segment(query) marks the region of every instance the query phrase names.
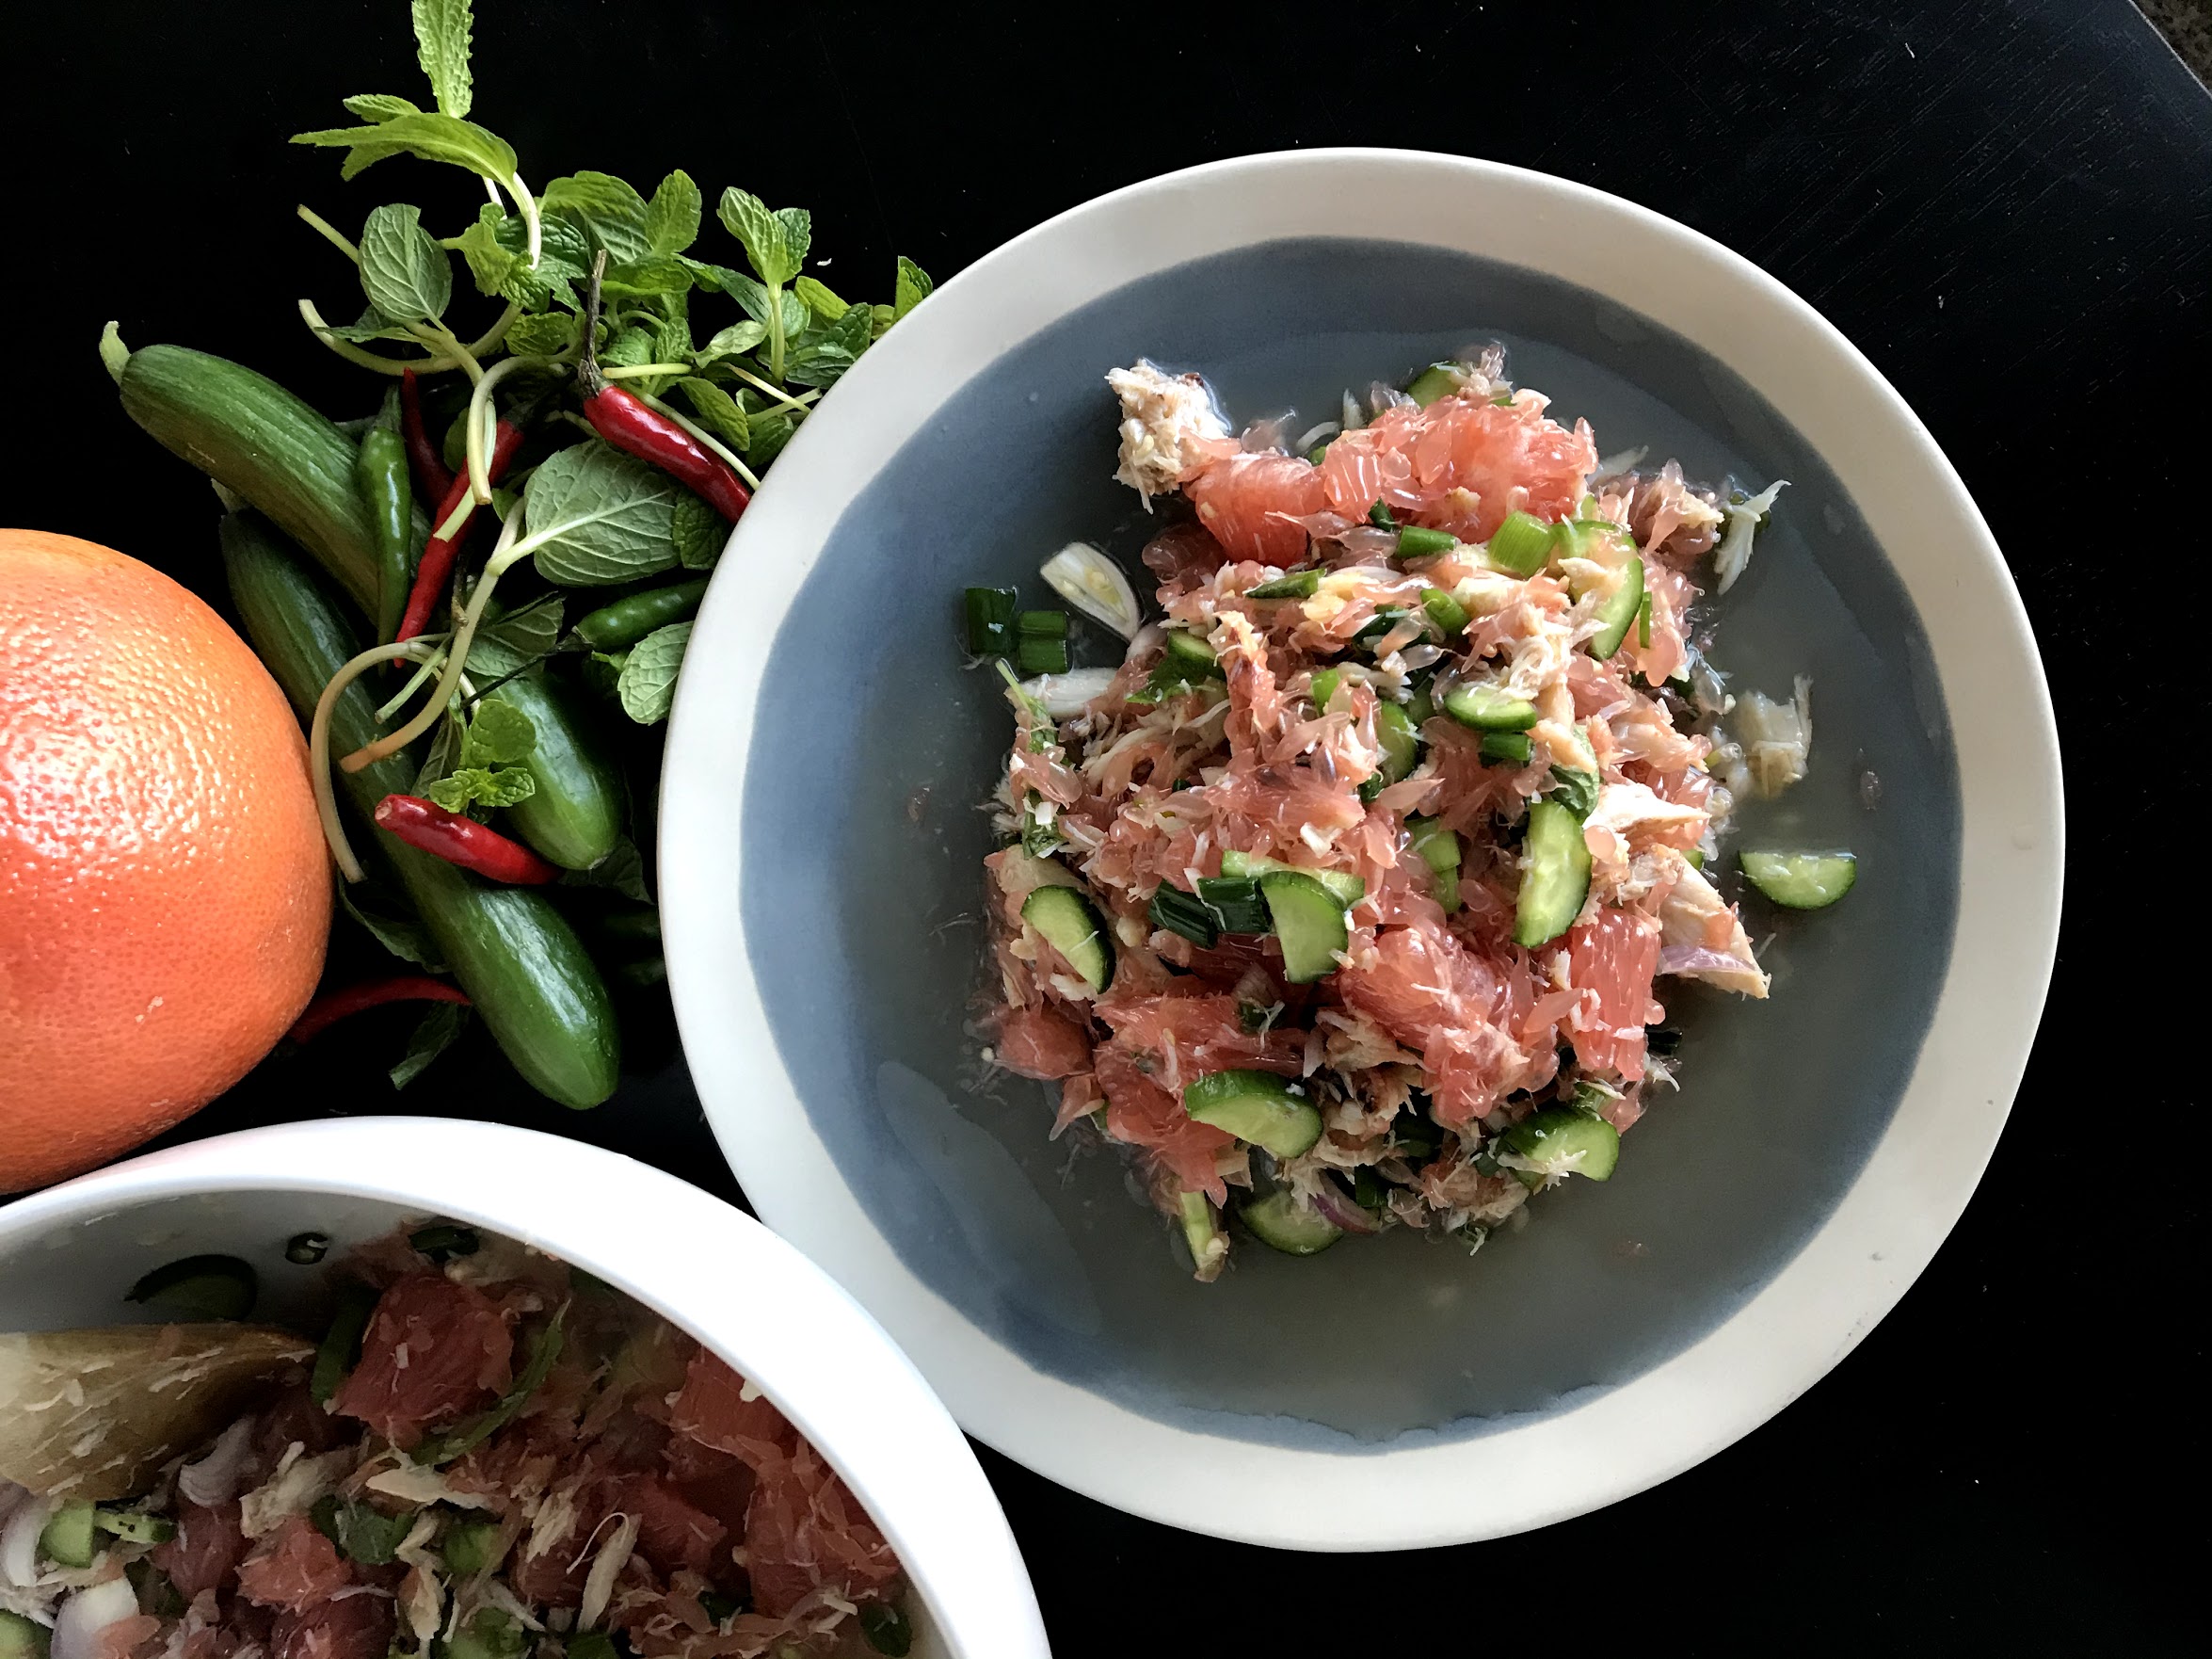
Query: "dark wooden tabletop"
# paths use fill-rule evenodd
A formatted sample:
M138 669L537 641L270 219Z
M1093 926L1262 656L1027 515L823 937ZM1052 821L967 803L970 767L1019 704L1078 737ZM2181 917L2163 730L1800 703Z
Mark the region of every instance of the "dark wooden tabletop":
M1544 169L1619 193L1731 244L1819 306L1902 391L1958 465L2006 550L2050 668L2069 775L2072 902L2043 1036L2006 1137L1963 1223L1904 1302L1823 1383L1746 1441L1659 1489L1581 1520L1491 1545L1398 1555L1305 1557L1212 1542L1115 1514L986 1454L1062 1652L1422 1652L1532 1642L1574 1651L2154 1653L2177 1650L2193 1606L2203 1345L2201 1184L2192 1169L2203 971L2166 980L2163 946L2190 954L2204 903L2190 774L2204 715L2204 401L2212 362L2212 101L2125 0L1717 0L1702 5L1371 4L1312 8L1019 6L917 9L479 0L476 116L517 144L535 181L585 167L652 180L671 167L810 207L838 287L880 298L897 251L946 278L1005 238L1098 192L1194 162L1278 147L1360 143L1464 152ZM297 326L295 299L345 284L291 213L300 200L359 214L381 199L284 137L338 121L341 95L419 85L400 2L79 3L12 14L3 291L17 332L13 395L0 405L17 523L106 541L216 597L213 497L123 419L92 349L101 325L243 357L341 414L363 389ZM372 1022L307 1060L271 1060L185 1134L343 1110L476 1111L625 1149L737 1199L690 1093L665 1009L632 1007L633 1082L598 1112L574 1116L519 1092L487 1054L462 1054L395 1101L380 1071L403 1028Z

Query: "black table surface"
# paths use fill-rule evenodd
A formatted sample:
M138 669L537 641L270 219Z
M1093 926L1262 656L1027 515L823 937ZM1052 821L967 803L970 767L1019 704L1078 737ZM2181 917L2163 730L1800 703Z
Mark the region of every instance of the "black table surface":
M2152 1653L2179 1647L2203 1522L2187 1477L2200 1471L2202 1203L2178 1136L2202 1096L2184 1037L2203 1015L2153 976L2175 906L2202 909L2185 779L2204 709L2201 658L2208 278L2212 266L2212 101L2124 0L1721 0L1703 6L1527 4L1329 7L864 8L481 0L476 30L477 118L516 143L534 182L586 167L649 181L672 167L812 208L828 280L849 295L884 298L895 251L945 277L1049 215L1118 185L1195 162L1267 149L1355 143L1478 153L1613 190L1733 245L1822 309L1903 392L1960 469L2004 546L2051 669L2069 771L2075 894L2044 1027L2009 1132L1961 1225L1903 1302L1828 1377L1774 1421L1691 1473L1604 1511L1511 1540L1409 1554L1309 1557L1217 1542L1121 1516L983 1452L1024 1549L1061 1653L1216 1650L1399 1652L1528 1638L1575 1651ZM303 200L344 220L398 194L450 212L463 201L405 161L343 187L333 155L285 146L291 132L339 122L341 95L421 87L401 3L76 4L13 11L1 288L19 331L15 395L0 406L17 523L81 535L149 559L221 604L208 486L131 428L92 351L100 325L240 356L344 415L364 380L311 342L293 312L301 294L342 304L348 275L291 216ZM569 1115L519 1090L485 1052L465 1053L395 1102L379 1071L404 1026L367 1023L305 1060L271 1060L180 1135L341 1111L476 1111L628 1151L740 1201L690 1091L665 1007L632 1007L633 1079L597 1113Z

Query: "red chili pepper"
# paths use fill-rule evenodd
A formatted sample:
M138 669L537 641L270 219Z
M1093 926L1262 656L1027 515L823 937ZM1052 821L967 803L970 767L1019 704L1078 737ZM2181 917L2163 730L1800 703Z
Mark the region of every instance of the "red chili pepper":
M404 370L401 380L401 427L409 459L425 501L441 501L452 488L454 474L444 463L440 447L430 440L424 420L418 376L413 369Z
M474 522L475 507L470 506L449 535L437 532L470 501L471 480L465 473L454 479L438 507L431 536L424 548L395 639L404 641L425 632L451 574L457 551ZM488 477L494 483L503 476L521 446L524 435L518 425L503 420L498 423L493 449L487 461Z
M462 814L452 813L432 801L417 797L394 794L385 796L374 812L374 822L408 845L495 881L510 884L544 884L559 877L559 869L526 846Z
M472 999L457 986L417 974L364 982L315 997L287 1034L294 1043L306 1043L334 1023L356 1013L398 1001L432 1001L469 1006Z
M749 491L731 469L695 439L683 427L622 388L608 384L599 369L594 345L599 304L599 284L604 263L603 251L595 262L582 334L585 349L577 370L585 414L600 436L614 447L665 471L701 496L724 517L734 523L750 502Z

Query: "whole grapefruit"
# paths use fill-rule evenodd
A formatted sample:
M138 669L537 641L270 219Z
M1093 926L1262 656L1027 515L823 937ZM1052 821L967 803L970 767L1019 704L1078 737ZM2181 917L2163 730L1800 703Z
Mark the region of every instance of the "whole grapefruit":
M22 1190L87 1169L175 1123L235 1082L276 1042L310 999L322 967L331 908L330 880L300 732L283 695L246 644L206 604L148 565L84 540L0 529L0 1192Z

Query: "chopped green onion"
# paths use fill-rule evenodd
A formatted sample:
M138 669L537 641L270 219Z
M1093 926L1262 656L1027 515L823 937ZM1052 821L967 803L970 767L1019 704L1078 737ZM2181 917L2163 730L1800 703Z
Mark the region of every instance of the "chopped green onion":
M1286 599L1302 599L1312 597L1318 590L1320 572L1315 567L1289 572L1281 576L1260 584L1247 590L1246 598L1266 600Z
M1405 706L1407 716L1417 729L1435 716L1436 711L1433 692L1433 676L1425 676L1412 684Z
M1405 613L1403 607L1391 605L1377 606L1374 617L1354 635L1354 643L1370 648L1390 632L1403 619Z
M1318 711L1325 713L1342 676L1342 669L1330 668L1315 673L1312 677L1308 694Z
M1068 634L1068 619L1065 612L1057 610L1031 610L1019 613L1016 621L1017 635L1023 638L1066 639Z
M1163 881L1156 891L1148 909L1148 918L1156 927L1175 933L1204 948L1211 948L1218 941L1218 931L1210 910L1196 897Z
M1012 626L1018 596L1013 588L967 588L964 597L968 648L974 656L1004 654L1012 649Z
M1443 588L1430 588L1424 590L1422 602L1429 620L1440 629L1448 640L1464 634L1472 620L1469 613L1454 595Z
M1420 526L1406 526L1400 530L1396 556L1402 560L1430 557L1448 554L1459 545L1458 539L1447 531Z
M1523 579L1536 574L1548 562L1554 543L1554 529L1523 510L1509 513L1491 537L1485 548L1485 560L1495 569Z
M349 1559L365 1566L390 1565L413 1526L416 1516L412 1510L390 1517L366 1503L343 1500L334 1494L326 1494L314 1502L308 1514L313 1524Z
M1379 499L1370 507L1367 517L1370 523L1378 528L1392 530L1399 528L1398 523L1387 504Z
M1017 640L1015 655L1020 673L1025 676L1066 673L1069 666L1068 649L1065 639L1024 635Z
M1636 626L1640 649L1648 649L1652 643L1653 594L1647 588L1643 594L1639 604Z
M871 1603L860 1607L858 1618L860 1630L869 1646L887 1659L907 1659L913 1641L912 1627L903 1610L888 1603Z
M1196 884L1196 898L1206 907L1210 919L1222 933L1263 935L1273 931L1273 919L1256 877L1219 877L1200 878Z
M294 1264L310 1265L320 1263L328 1252L331 1241L328 1233L311 1231L296 1234L288 1241L284 1251L285 1259Z
M1503 764L1525 767L1532 756L1532 744L1526 732L1489 731L1484 733L1480 745L1480 758L1487 764Z
M1685 861L1695 870L1702 871L1706 862L1706 855L1702 847L1692 847L1683 854Z
M377 1298L377 1292L364 1285L350 1282L338 1293L338 1303L315 1358L310 1378L311 1397L319 1403L328 1403L358 1360L363 1333Z
M103 1506L93 1510L94 1526L126 1543L155 1545L168 1541L175 1536L175 1523L169 1519L149 1513L142 1509L127 1507L110 1507Z
M473 1229L447 1223L438 1223L418 1230L409 1235L409 1242L413 1248L441 1264L449 1260L474 1254L481 1247L479 1237Z

